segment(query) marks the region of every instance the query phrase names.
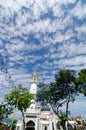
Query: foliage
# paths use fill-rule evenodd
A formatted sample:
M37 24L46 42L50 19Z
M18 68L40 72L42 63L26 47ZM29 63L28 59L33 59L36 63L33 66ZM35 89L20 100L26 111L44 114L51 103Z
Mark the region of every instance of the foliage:
M16 125L17 121L18 120L12 120L10 124L3 124L3 122L0 126L0 130L15 130Z
M42 101L40 102L45 102L47 104L48 102L51 106L54 112L58 115L59 119L59 124L57 125L61 125L63 128L64 130L65 128L65 122L67 121L69 113L68 106L69 108L69 103L74 101L75 99L75 97L77 93L76 85L75 83L76 75L75 71L71 70L60 70L55 76L55 81L42 87L41 86L41 90L38 94L38 99ZM62 114L62 112L59 116L59 108L63 106L63 104L66 104L66 107L65 114Z
M12 90L9 94L5 95L5 100L6 98L7 103L15 107L16 108L17 106L18 110L23 111L27 110L25 109L29 107L31 103L31 99L33 99L33 95L28 92L27 88L23 88L20 84L18 87L18 89L14 90Z
M56 82L56 86L59 90L60 91L61 99L65 100L66 104L66 115L68 118L68 112L69 114L68 108L69 102L73 101L72 102L75 100L75 96L77 92L77 91L75 87L75 80L76 76L75 71L71 70L60 70L56 76L55 77Z
M2 126L0 126L0 130L4 130L4 127Z
M1 102L0 105L0 121L5 117L7 117L10 113L11 115L12 109L7 103L5 103Z
M81 121L80 120L76 120L77 124L81 124Z
M66 114L61 112L59 116L59 121L57 123L57 128L60 128L60 126L63 126L64 130L65 128L65 121L67 120L66 115Z
M78 83L81 84L86 83L86 69L83 69L78 73L79 77L77 79Z
M78 77L76 79L76 84L79 91L79 92L84 93L85 97L86 95L86 69L82 69L78 74Z
M20 111L21 111L23 118L23 122L25 126L24 116L24 113L29 106L30 106L31 102L32 98L33 100L33 95L29 93L27 88L23 88L21 84L17 87L19 88L15 90L12 90L10 93L5 95L5 99L9 105L10 105L16 108Z
M75 86L75 78L76 76L75 71L71 70L60 70L55 76L55 81L47 85L44 85L46 86L42 88L38 95L38 98L42 100L40 101L43 101L50 104L55 113L59 113L58 112L59 107L62 107L63 104L66 103L66 115L67 117L69 112L68 110L68 106L70 101L72 101L72 103L75 99L75 95L77 92Z
M17 121L18 120L12 120L9 126L9 127L11 130L15 130L16 125Z

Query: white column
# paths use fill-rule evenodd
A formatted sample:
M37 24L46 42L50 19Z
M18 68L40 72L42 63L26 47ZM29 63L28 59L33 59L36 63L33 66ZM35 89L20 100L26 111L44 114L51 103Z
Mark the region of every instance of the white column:
M52 122L53 121L49 120L49 127L50 129L48 130L52 130Z

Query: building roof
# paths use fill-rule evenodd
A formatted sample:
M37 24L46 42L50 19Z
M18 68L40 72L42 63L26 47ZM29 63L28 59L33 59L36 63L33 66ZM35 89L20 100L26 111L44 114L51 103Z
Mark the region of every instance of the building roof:
M83 124L77 124L77 128L83 128L84 127Z
M80 116L71 116L71 119L75 119L73 120L78 119L82 119L82 117Z
M49 118L50 120L50 118L54 118L54 114L50 113L51 114L47 113L43 113L40 115L40 119L41 119L45 120Z

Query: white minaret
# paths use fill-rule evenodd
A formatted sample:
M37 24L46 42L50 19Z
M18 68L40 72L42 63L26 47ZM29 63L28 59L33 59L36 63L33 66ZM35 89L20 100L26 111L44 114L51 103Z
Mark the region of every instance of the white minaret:
M38 75L35 71L31 76L30 82L31 86L30 87L30 91L29 92L34 95L34 99L31 100L30 110L31 108L31 110L36 108L36 101L35 103L37 92L37 87L38 79Z
M38 95L37 94L37 88L38 78L38 74L35 72L34 72L31 77L30 85L31 83L30 89L30 93L35 95L34 96Z

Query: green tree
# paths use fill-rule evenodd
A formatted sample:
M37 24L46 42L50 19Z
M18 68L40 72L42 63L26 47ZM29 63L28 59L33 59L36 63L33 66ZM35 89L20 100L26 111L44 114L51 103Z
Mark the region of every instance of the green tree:
M0 121L4 118L8 116L10 113L11 115L12 110L10 106L6 103L5 102L1 102L0 105Z
M1 102L0 105L0 130L3 130L5 126L3 124L2 126L2 121L5 117L9 117L7 116L12 113L12 109L7 103L3 102Z
M43 87L41 87L41 90L38 95L38 99L47 103L51 103L50 104L52 107L55 113L58 113L59 106L60 108L65 102L66 104L66 115L68 118L68 106L70 101L74 101L75 97L75 96L77 92L75 85L75 81L76 77L75 71L71 70L60 70L55 76L55 81L47 85L43 85Z
M55 82L56 80L55 85L56 83L56 88L58 88L59 92L59 94L58 94L61 98L61 99L65 101L66 105L66 111L65 114L66 112L66 117L68 117L69 109L68 111L69 104L72 100L72 103L75 99L75 96L77 92L75 83L76 75L75 71L73 70L60 70L55 77Z
M75 71L71 70L60 70L55 76L55 81L49 84L50 85L45 85L44 87L44 84L42 88L41 86L41 90L38 95L38 99L47 104L48 103L50 104L54 112L59 115L59 108L63 106L64 102L66 105L65 115L66 119L68 118L69 110L68 111L69 103L74 101L75 100L75 96L77 92L75 83L76 75Z
M86 95L86 69L84 69L80 70L80 72L78 73L78 77L76 79L76 85L78 89L78 90L80 93L84 93L85 97Z
M33 95L29 93L27 88L23 88L22 85L19 85L18 88L19 89L13 90L8 94L5 95L5 100L6 98L7 103L15 108L16 108L20 111L21 111L23 119L23 124L25 128L25 126L24 113L29 106L30 106L31 102L32 98L33 100Z

